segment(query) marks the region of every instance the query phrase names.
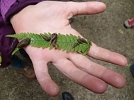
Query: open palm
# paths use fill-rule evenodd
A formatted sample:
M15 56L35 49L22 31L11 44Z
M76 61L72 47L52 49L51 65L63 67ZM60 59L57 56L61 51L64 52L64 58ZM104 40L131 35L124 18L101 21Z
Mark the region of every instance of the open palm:
M51 78L48 72L47 63L50 62L56 66L62 73L75 82L94 92L98 93L102 93L106 90L107 86L107 84L109 84L117 88L122 88L125 84L125 79L119 74L91 61L85 56L82 55L77 53L67 53L64 51L57 50L53 49L52 50L39 48L29 46L25 48L26 51L30 57L33 63L36 76L38 80L44 91L52 96L56 96L58 94L59 90L58 86L56 84ZM106 6L103 3L99 2L66 2L47 1L43 1L35 5L30 5L28 6L12 17L11 22L16 32L16 33L25 32L31 32L39 34L41 33L48 32L53 33L70 34L70 33L74 35L81 36L77 31L73 29L69 23L69 19L74 16L76 15L89 14L94 14L99 13L105 10ZM88 56L116 64L123 66L127 65L127 61L125 57L117 53L113 52L110 51L103 48L99 47L93 43L88 53ZM19 19L19 24L18 22ZM113 78L108 78L111 77Z

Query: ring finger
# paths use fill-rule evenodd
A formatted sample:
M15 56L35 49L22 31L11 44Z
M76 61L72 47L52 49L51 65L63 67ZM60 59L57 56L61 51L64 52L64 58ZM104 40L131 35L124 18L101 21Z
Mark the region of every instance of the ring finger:
M53 63L62 73L75 82L83 86L92 91L96 93L102 93L106 90L107 86L107 84L102 80L98 78L96 78L96 77L89 74L77 68L72 62L67 59L63 58L65 59L60 59L60 60L54 63Z

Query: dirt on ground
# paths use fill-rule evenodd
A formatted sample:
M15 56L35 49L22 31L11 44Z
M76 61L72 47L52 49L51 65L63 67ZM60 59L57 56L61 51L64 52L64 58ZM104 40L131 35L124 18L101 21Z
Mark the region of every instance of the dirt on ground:
M58 96L54 97L52 97L48 95L43 91L38 82L36 79L29 79L24 76L21 72L20 70L10 66L6 68L2 69L0 69L0 100L62 100L61 94L66 91L72 94L75 99L76 100L134 100L134 79L131 74L129 70L129 68L123 67L106 62L101 61L90 58L89 59L106 67L107 68L115 71L121 74L125 77L126 81L126 86L121 89L118 89L113 87L109 85L105 93L101 94L97 94L92 92L77 84L70 80L59 71L50 63L48 64L49 68L49 72L53 80L58 84L60 88L60 92ZM99 46L111 50L111 51L120 53L126 57L127 57L128 61L130 64L134 63L134 28L128 29L124 28L123 24L125 20L133 16L134 16L134 1L132 0L94 0L96 1L100 1L104 2L107 6L107 7L106 11L100 14L92 15L88 15L75 16L73 19L72 23L72 27L74 28L85 37L93 42ZM76 1L80 1L78 2L87 1L94 1L92 0L73 0Z

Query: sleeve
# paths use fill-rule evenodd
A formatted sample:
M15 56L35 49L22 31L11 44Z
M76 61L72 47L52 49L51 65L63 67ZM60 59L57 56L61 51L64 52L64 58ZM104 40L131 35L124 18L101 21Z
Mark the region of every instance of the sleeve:
M11 56L13 55L11 55L16 46L18 42L18 40L13 38L10 38L6 37L6 35L11 34L15 34L14 30L11 25L12 24L7 24L10 23L10 17L17 13L18 12L25 7L29 5L33 4L33 5L39 2L44 1L42 0L0 0L0 49L2 60L0 67L1 68L3 68L9 66L11 62Z
M25 7L29 5L33 5L38 3L42 1L45 1L43 0L1 0L1 13L3 18L5 22L8 22L11 16L15 14L21 10Z
M0 61L1 65L0 63L0 68L3 68L8 66L9 64L10 66L11 60L12 52L16 46L18 42L18 40L13 38L9 38L5 36L8 34L14 34L15 33L13 29L10 25L5 25L4 21L1 14L0 15L0 50L2 61L1 63Z

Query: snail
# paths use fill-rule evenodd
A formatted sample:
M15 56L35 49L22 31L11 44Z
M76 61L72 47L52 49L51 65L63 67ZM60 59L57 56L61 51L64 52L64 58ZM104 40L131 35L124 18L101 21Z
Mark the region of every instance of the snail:
M42 39L46 39L45 40L50 42L50 44L52 44L55 48L56 50L58 47L57 43L56 45L57 38L57 34L55 33L54 33L50 36L52 37L47 37L46 35L42 34L40 35L44 38Z
M75 44L71 47L74 48L78 45L79 45L78 41L77 43L73 43Z
M22 48L29 45L31 41L31 39L29 38L27 38L23 40L18 43L17 48Z
M77 39L78 43L81 43L79 44L84 43L88 43L84 38L81 38Z
M57 40L57 35L58 34L54 33L51 35L50 44L55 45Z
M77 43L73 43L75 44L71 47L74 48L78 45L84 43L88 44L88 42L83 38L78 38L77 41Z
M43 38L44 39L47 41L51 41L50 42L51 45L54 41L54 44L57 39L57 35L58 34L54 33L50 36L52 37L49 37L43 34L40 34Z
M42 34L40 34L43 38L44 39L47 41L50 41L51 37L47 37L46 35Z

